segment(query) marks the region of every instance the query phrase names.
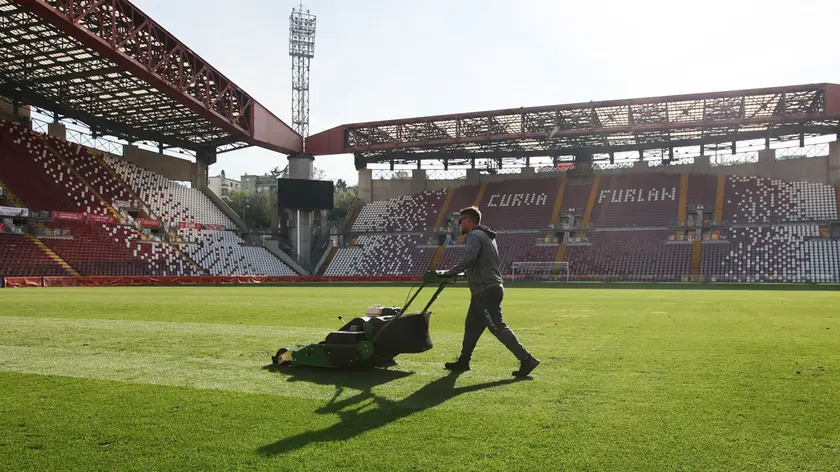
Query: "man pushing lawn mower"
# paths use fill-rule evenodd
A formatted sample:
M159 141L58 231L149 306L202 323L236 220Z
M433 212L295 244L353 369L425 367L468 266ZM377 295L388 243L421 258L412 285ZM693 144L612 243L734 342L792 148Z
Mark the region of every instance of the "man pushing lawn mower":
M481 212L474 206L461 209L459 221L461 233L465 235L466 254L455 266L446 271L440 272L445 276L453 276L465 270L467 280L471 293L471 299L466 319L462 350L458 360L444 364L447 370L464 371L470 370L471 357L479 339L486 328L508 348L520 362L520 368L511 374L518 377L525 377L541 363L524 348L515 335L502 318L501 304L504 296L504 288L500 268L500 259L494 231L481 224Z

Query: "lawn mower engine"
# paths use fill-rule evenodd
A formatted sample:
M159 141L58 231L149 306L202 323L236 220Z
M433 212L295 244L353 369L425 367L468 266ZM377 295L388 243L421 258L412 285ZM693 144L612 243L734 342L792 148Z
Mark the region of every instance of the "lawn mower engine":
M457 278L444 276L441 271L430 271L425 274L421 285L404 307L381 307L377 305L364 316L354 318L339 329L328 334L323 342L290 349L280 348L272 358L273 365L303 365L347 369L359 367L373 367L394 365L394 359L398 354L420 353L433 348L429 330L430 308L447 284L454 282ZM407 309L426 284L439 284L438 288L426 306L418 312L407 313Z

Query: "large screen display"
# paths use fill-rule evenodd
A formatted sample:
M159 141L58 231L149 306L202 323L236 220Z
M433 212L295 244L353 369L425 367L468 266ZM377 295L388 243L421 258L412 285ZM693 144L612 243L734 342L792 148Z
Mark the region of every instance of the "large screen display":
M278 180L278 204L280 208L289 209L316 210L331 210L334 206L334 183L331 181L326 181L299 179L287 179L283 178Z

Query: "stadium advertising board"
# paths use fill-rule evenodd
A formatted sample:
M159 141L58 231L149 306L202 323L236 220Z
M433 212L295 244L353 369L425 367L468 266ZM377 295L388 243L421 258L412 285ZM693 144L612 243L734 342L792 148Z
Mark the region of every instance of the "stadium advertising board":
M144 218L139 218L136 220L141 226L146 227L159 227L161 223L159 220L150 219Z
M59 211L52 211L52 220L75 221L84 221L84 214L80 213L67 212Z
M90 214L86 216L89 223L116 224L116 219L111 215L104 215Z
M205 224L193 222L179 222L178 225L179 229L198 230L223 231L227 228L223 225L209 224Z
M203 229L203 225L199 223L191 222L185 222L183 221L178 223L178 225L179 229L198 230L199 230Z
M134 210L139 209L140 206L138 200L116 200L113 205L118 208L124 208Z
M279 207L287 209L316 210L330 210L334 208L334 185L332 181L325 181L301 179L278 179L278 203Z
M9 217L16 217L25 218L29 217L30 213L28 208L22 208L12 207L0 206L0 216Z

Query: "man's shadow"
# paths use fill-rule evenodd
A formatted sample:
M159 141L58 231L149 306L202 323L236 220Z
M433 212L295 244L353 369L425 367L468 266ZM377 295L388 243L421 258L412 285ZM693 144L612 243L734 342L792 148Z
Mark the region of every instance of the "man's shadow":
M373 375L364 373L358 377L357 384L362 393L336 403L338 392L328 404L315 411L320 414L337 413L341 422L330 427L317 431L311 431L285 438L257 449L258 453L268 456L287 453L316 442L344 441L384 426L405 417L439 405L450 399L462 394L522 381L516 378L500 380L455 388L455 383L460 374L453 372L424 386L404 399L396 402L370 392L373 385L364 383L367 376L367 381L385 378L381 376L396 375L400 378L412 374L402 372L385 370ZM320 384L331 383L339 387L334 381L328 381L330 375L320 372L302 374ZM351 409L370 398L378 407L360 412L364 405ZM348 379L341 377L339 381Z

